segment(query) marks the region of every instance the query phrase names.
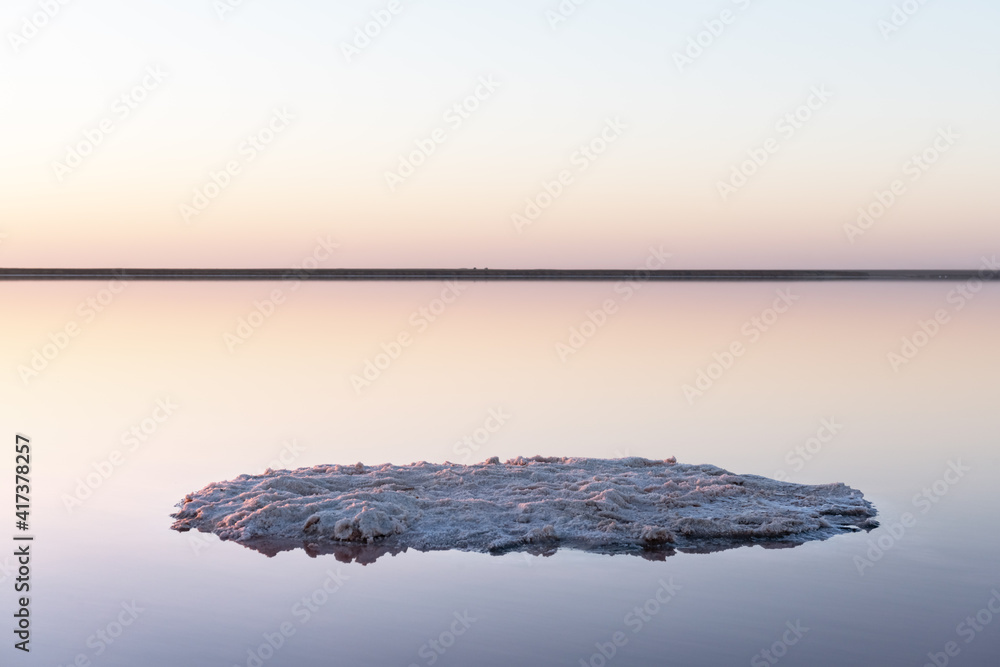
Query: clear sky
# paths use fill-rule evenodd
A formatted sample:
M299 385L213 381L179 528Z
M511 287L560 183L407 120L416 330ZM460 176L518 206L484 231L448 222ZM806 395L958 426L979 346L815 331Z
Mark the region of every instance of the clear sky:
M657 1L647 0L510 0L488 3L429 0L322 1L318 0L71 0L7 0L0 9L0 124L0 266L291 266L311 254L321 236L340 246L324 266L634 267L661 244L672 253L672 268L978 267L981 255L1000 253L995 159L1000 152L1000 5L986 0L841 0L823 3L788 0Z

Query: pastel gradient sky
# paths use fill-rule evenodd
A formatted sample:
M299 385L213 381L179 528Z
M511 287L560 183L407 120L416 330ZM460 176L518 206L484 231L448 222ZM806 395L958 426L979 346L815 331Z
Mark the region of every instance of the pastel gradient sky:
M587 0L564 20L552 21L560 0L464 3L453 0L398 1L396 15L385 13L390 1L246 0L225 12L225 0L43 2L9 0L0 7L0 120L5 134L0 159L0 266L291 266L309 254L322 234L341 244L329 267L453 266L630 268L661 243L673 253L673 268L974 268L1000 248L995 156L1000 153L1000 4L983 0L941 2L746 0L713 1ZM439 128L434 151L394 190L384 176ZM724 199L717 185L768 144L774 149L737 190ZM858 236L844 229L898 181L896 200ZM196 216L181 211L231 162L240 168ZM543 183L555 180L567 176L561 192L531 223L518 229L511 216L526 213L528 199L548 204ZM349 60L343 51L378 11L387 25ZM577 152L617 119L614 141L593 161ZM460 123L448 109L478 91L482 98ZM273 142L248 149L247 137L273 131ZM70 151L87 152L75 169L59 169ZM935 160L924 169L909 161L926 150ZM675 56L700 38L681 67ZM781 119L799 111L798 128ZM295 118L274 123L275 109Z

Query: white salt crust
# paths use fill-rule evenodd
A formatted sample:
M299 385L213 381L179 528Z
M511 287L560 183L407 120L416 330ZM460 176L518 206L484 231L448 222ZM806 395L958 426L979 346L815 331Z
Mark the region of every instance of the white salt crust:
M496 457L478 465L416 463L405 466L328 465L239 476L233 480L211 484L179 502L174 530L198 529L270 554L290 548L306 548L311 554L332 553L346 561L371 562L382 555L412 549L424 551L453 549L493 553L519 550L549 554L561 546L607 553L636 553L654 558L679 551L711 551L749 544L779 547L877 526L875 509L860 492L842 484L800 485L753 475L736 475L715 466L677 464L675 460L560 458L532 457L499 462Z

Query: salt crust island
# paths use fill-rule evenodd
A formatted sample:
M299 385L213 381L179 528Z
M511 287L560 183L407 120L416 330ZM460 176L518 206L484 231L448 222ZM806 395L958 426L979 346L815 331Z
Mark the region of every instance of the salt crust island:
M209 485L179 502L173 529L184 532L197 528L271 556L285 550L304 548L309 555L334 554L339 561L369 563L386 554L453 549L498 554L515 551L550 556L560 546L607 554L634 554L657 561L677 552L702 553L755 544L768 548L789 547L851 531L877 528L875 507L860 492L843 484L800 485L753 475L737 475L711 465L681 465L674 460L534 457L501 461L496 457L475 465L416 463L405 466L324 465L294 470L272 470Z

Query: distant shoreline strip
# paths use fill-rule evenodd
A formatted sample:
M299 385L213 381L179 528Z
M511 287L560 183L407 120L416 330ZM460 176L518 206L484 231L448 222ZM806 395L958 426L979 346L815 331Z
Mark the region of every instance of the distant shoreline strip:
M46 268L0 268L0 281L85 281L122 279L152 281L276 281L288 279L326 281L626 281L630 280L711 282L722 281L742 282L817 281L942 281L997 280L1000 273L984 269L956 270L893 269L888 270L679 270L559 269L306 269L169 269L157 268L135 269L87 268L68 269Z

